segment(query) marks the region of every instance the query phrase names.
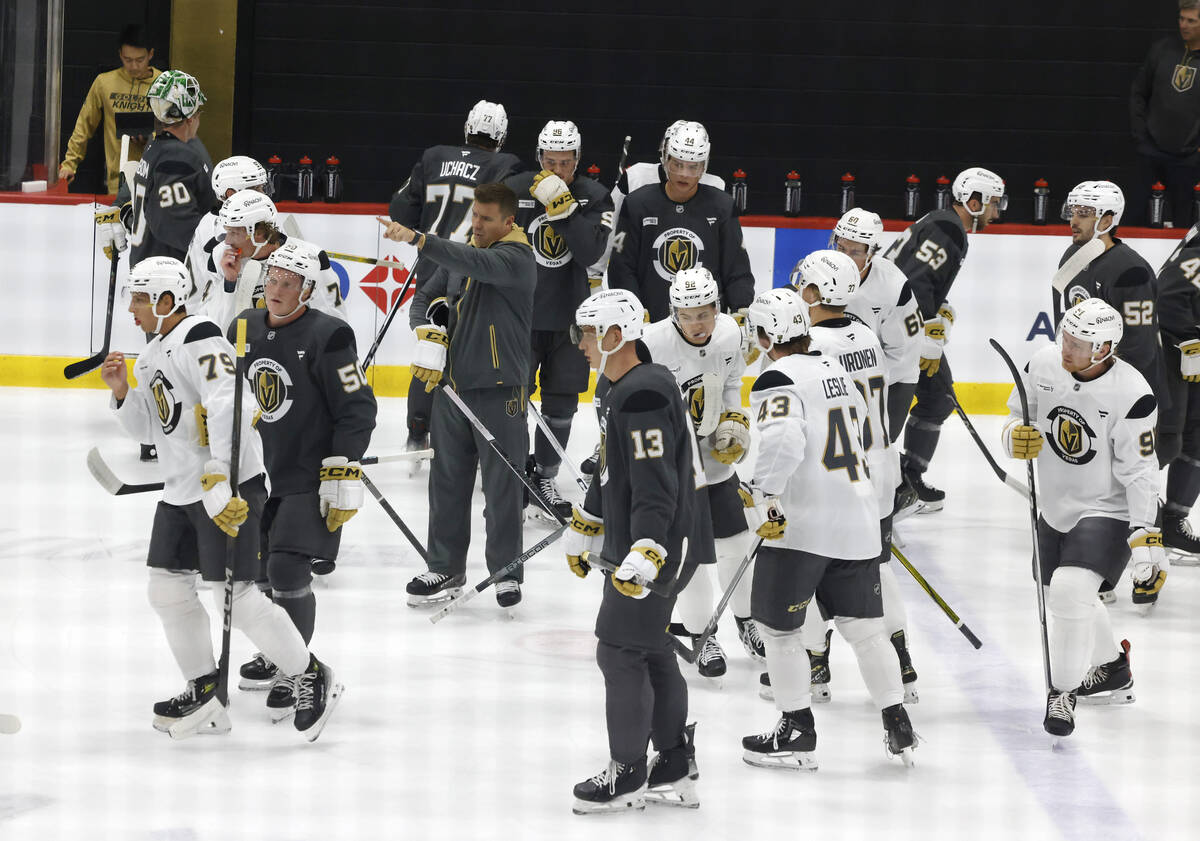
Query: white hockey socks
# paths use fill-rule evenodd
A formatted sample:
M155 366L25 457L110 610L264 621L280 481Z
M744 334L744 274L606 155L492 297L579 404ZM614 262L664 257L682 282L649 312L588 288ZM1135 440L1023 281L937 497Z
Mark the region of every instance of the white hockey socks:
M805 618L801 631L804 644L807 649L816 652L825 652L827 647L826 642L827 621L823 618L814 596L807 606Z
M810 666L802 635L799 631L781 631L759 623L764 642L767 666L776 707L781 712L810 708L811 704Z
M213 673L216 669L211 639L210 619L199 598L197 590L198 574L184 573L150 567L147 592L149 602L160 618L168 645L185 679L190 680Z
M891 644L882 618L855 618L835 617L835 624L839 632L851 646L866 686L876 706L881 710L903 702L904 692L897 653Z
M1049 649L1052 685L1057 689L1065 692L1074 691L1082 682L1092 664L1093 645L1096 626L1095 608L1099 606L1097 593L1102 577L1096 572L1080 567L1060 567L1054 571L1046 593L1046 603L1051 620L1049 629Z
M885 562L880 565L880 580L884 614L883 618L885 629L889 637L899 631L905 632L907 637L907 614L892 562Z
M676 608L680 621L692 635L702 634L714 611L715 605L709 565L699 565L685 588L677 595Z
M284 610L269 600L252 582L234 582L232 614L232 626L242 631L257 648L287 676L301 674L308 668L310 656L302 637ZM211 590L218 614L223 616L224 604L224 584L216 583Z
M723 592L727 589L743 559L750 548L753 535L749 530L740 534L715 540L718 577ZM753 573L753 561L741 579L729 602L729 608L735 617L745 618L751 616L751 596Z

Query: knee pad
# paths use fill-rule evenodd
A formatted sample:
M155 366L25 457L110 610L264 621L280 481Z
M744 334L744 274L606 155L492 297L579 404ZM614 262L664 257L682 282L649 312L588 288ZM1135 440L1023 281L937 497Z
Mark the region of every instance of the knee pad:
M155 611L161 613L179 608L193 601L198 601L197 588L197 575L193 573L182 573L151 567L147 588L148 601Z
M249 627L254 627L269 617L272 612L279 609L252 582L234 582L231 618L231 626L243 630ZM212 589L214 604L219 614L223 615L225 586L217 583Z
M861 618L835 617L835 625L842 636L853 648L870 640L878 634L882 640L887 635L882 617Z
M267 569L272 590L277 594L286 591L295 591L310 587L314 570L312 558L293 552L272 552L268 558Z
M761 622L757 622L759 628L763 635L768 650L773 649L776 653L797 655L804 654L807 658L807 651L803 642L801 630L783 630L770 627Z
M577 410L579 398L577 394L552 394L542 393L541 398L541 411L547 422L552 428L564 424L569 426Z
M1090 617L1097 602L1097 592L1102 579L1098 573L1081 567L1060 567L1053 572L1046 594L1047 607L1054 616L1061 619L1085 619Z

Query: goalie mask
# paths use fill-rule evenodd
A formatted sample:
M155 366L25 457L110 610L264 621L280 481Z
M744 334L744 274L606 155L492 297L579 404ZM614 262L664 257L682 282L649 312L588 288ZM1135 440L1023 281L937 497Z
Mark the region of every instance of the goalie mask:
M148 103L156 118L165 125L173 125L193 117L206 102L206 97L201 91L197 80L189 74L178 70L169 70L160 74L151 84L147 92Z
M255 159L245 156L234 156L223 160L214 167L212 177L212 185L218 199L224 201L228 190L240 191L265 186L267 182L267 174L263 166Z
M1111 305L1098 298L1087 298L1065 313L1061 322L1058 343L1061 352L1064 333L1091 345L1091 367L1101 363L1113 356L1123 336L1123 324L1121 316ZM1109 349L1105 352L1104 346L1109 343Z
M818 291L820 304L836 307L844 307L850 302L858 288L860 279L859 270L851 257L838 251L830 250L822 250L811 253L801 260L793 270L790 277L790 283L801 295L807 286L814 285Z
M222 226L244 230L255 250L251 257L256 257L261 249L269 244L269 238L260 241L256 237L256 228L259 223L267 223L273 227L277 227L277 210L272 200L263 193L255 190L241 190L226 199L219 212L219 219Z
M809 335L810 324L808 306L796 291L786 287L777 287L757 296L748 309L747 316L751 326L764 332L772 347Z
M183 263L173 257L157 256L144 259L131 269L123 287L125 294L146 293L158 319L154 333L160 332L163 320L183 308L192 287L191 278ZM171 293L174 304L169 312L160 315L157 311L157 305L162 294Z
M464 125L464 135L467 140L471 135L480 134L490 137L495 141L495 150L499 151L507 137L508 120L505 108L502 104L490 102L486 100L480 100L471 108Z

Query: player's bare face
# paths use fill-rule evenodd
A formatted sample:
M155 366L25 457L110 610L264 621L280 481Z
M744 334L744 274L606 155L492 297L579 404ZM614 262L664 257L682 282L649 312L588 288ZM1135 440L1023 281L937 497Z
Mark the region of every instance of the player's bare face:
M977 218L979 219L978 230L982 230L999 219L1001 210L1000 205L1001 201L1000 197L993 197L983 209L983 213Z
M668 180L666 187L666 191L669 198L674 201L685 201L695 195L701 178L704 172L704 162L681 161L673 157L668 156L665 168Z
M253 251L249 236L246 229L242 227L232 227L226 226L224 229L226 234L225 239L225 243L231 248L239 252L239 255L247 254Z
M151 304L149 293L139 292L130 293L128 310L134 318L135 325L149 335L157 332L159 321L158 316L168 314L172 308L171 298L167 296L160 296L157 306Z
M1181 37L1190 47L1200 41L1200 10L1196 9L1189 9L1187 10L1181 10L1179 14L1178 24Z
M858 268L861 275L867 267L869 260L870 250L867 245L843 238L835 238L835 249L840 252L850 257L855 263Z
M272 266L268 271L264 284L265 305L272 319L283 319L295 314L300 305L303 293L304 279L301 275L278 266Z
M579 339L576 344L585 355L591 369L599 371L601 362L601 344L597 340L596 328L591 326L576 327L571 330L579 332ZM618 328L612 327L605 333L603 344L606 351L611 352L616 346L619 341L620 332Z
M128 74L135 80L145 79L151 75L150 63L153 57L153 50L126 45L122 45L120 49L119 54L123 67Z
M1079 245L1089 242L1093 237L1097 221L1094 208L1078 206L1072 206L1070 210L1069 224L1071 229L1073 243Z
M543 168L560 177L568 186L573 182L578 162L578 154L574 151L545 151L541 153L540 162Z
M703 306L675 309L675 319L681 333L687 342L694 345L701 345L709 340L715 328L717 309L715 303Z
M472 241L476 247L485 248L502 238L511 230L514 220L513 216L503 216L498 203L476 203L472 207Z
M1104 369L1099 366L1094 367L1092 344L1072 336L1064 331L1061 340L1061 354L1062 366L1068 373L1077 374L1090 370L1100 374ZM1096 356L1104 357L1108 352L1109 347L1107 343L1103 351Z

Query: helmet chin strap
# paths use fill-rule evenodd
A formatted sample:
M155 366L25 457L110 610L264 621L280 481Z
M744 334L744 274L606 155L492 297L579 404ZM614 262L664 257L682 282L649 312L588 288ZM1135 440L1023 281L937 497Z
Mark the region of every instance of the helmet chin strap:
M301 295L295 308L287 314L278 318L286 319L291 317L300 311L304 307L306 307L311 299L315 286L315 282L305 284L301 291ZM303 297L305 289L309 292L308 297Z
M1093 232L1092 239L1098 239L1099 237L1110 233L1115 226L1112 222L1107 228L1102 231L1099 226L1102 218L1102 216L1098 214L1095 226Z

